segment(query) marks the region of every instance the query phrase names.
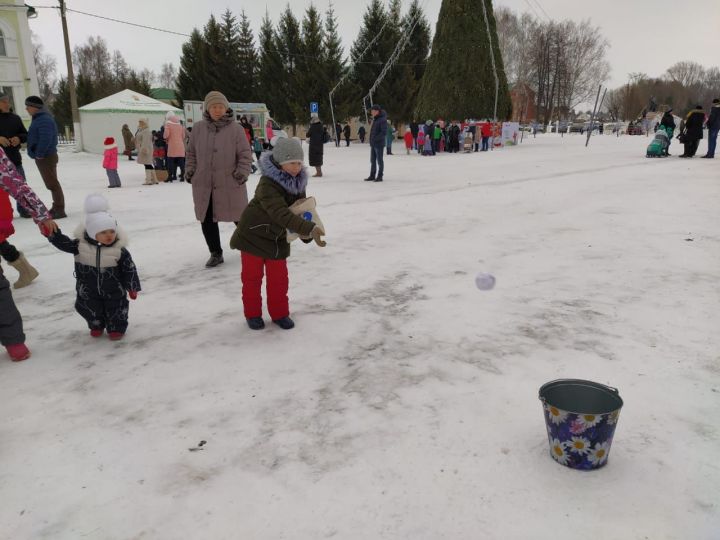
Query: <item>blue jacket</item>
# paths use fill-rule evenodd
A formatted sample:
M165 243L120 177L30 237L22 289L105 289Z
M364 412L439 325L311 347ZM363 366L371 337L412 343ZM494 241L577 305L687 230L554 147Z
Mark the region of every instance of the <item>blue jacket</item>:
M388 127L387 120L387 113L382 109L374 119L370 130L369 139L370 146L386 146L386 139Z
M44 158L56 154L58 140L56 124L51 114L44 110L40 110L33 116L27 137L27 152L29 157L33 159L38 158Z

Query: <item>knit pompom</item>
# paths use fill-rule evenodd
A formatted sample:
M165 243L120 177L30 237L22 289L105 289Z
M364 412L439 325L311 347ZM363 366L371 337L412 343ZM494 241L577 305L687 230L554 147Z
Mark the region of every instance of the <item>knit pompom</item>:
M86 199L84 205L85 214L89 214L99 212L106 212L109 207L107 200L103 196L99 194L90 194Z

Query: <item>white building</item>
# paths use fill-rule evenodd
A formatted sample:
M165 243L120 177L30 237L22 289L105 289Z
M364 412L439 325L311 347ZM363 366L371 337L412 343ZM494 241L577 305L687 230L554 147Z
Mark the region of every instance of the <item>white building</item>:
M29 10L23 0L2 0L0 7L0 92L10 95L13 109L27 124L31 120L25 109L24 104L26 97L39 94L39 87L34 63L28 18Z

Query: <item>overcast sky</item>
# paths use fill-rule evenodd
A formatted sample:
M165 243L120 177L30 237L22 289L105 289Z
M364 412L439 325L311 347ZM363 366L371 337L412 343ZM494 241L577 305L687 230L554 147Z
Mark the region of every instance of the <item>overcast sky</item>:
M673 63L683 60L693 60L707 67L720 65L720 0L555 0L495 0L494 6L506 6L517 12L529 12L545 18L542 8L549 18L579 20L589 18L601 28L611 45L608 55L612 70L608 85L612 88L625 83L629 72L644 72L652 76L659 76ZM194 27L202 27L211 14L220 15L228 6L238 14L243 8L251 21L256 35L266 8L274 23L289 0L255 0L251 1L223 0L66 0L69 8L182 33L190 33ZM171 62L177 67L185 37L130 26L74 13L67 13L71 46L84 43L90 35L100 35L106 40L111 51L119 49L132 68L149 68L158 72L162 63ZM60 19L58 9L38 9L39 17L30 21L30 27L39 37L46 50L57 57L59 72L66 73ZM368 2L364 0L333 0L341 35L347 52L356 36ZM324 13L328 0L293 0L289 2L298 18L312 2ZM425 0L425 10L433 32L442 0ZM55 0L44 0L37 5L53 5ZM411 0L404 0L405 7Z

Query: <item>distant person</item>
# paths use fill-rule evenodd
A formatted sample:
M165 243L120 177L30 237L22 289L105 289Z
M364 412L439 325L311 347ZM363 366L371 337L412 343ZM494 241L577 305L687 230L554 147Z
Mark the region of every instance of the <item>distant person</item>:
M37 96L29 96L25 101L27 112L33 117L27 137L27 152L29 157L34 160L46 187L52 194L53 203L49 212L53 220L66 218L64 194L57 176L57 167L58 161L57 146L58 140L56 123L51 114L47 111L41 98Z
M418 145L417 140L420 129L418 123L414 121L410 123L410 130L413 142L413 149L417 149Z
M415 142L410 126L406 126L405 131L403 137L405 145L406 150L406 154L409 155L413 149Z
M148 126L147 119L140 119L138 122L138 128L134 137L137 150L137 163L144 166L145 172L145 181L143 185L157 184L158 182L155 171L153 167L153 139L152 134Z
M10 96L8 94L0 95L0 146L4 150L6 155L15 166L21 176L26 179L25 171L22 166L21 145L27 141L27 131L21 118L11 110ZM16 204L17 210L21 217L26 218L30 218L30 213L23 209L18 202Z
M167 146L167 162L168 176L167 181L170 182L177 180L184 181L186 148L185 141L187 136L185 128L180 122L179 118L173 113L169 112L166 116L166 122L164 128L164 136ZM177 170L179 166L181 176L177 177Z
M340 142L342 134L342 129L341 125L338 121L335 126L335 133L336 137L335 140L335 146L338 147L340 146Z
M379 105L376 104L371 107L371 113L373 120L370 130L369 141L371 148L371 169L369 177L365 178L365 181L372 181L379 182L383 181L384 167L383 154L386 143L386 139L388 127L386 114Z
M708 136L708 149L706 155L702 156L704 158L714 158L718 134L720 130L720 99L714 98L712 102L711 112L706 123L706 126L709 131Z
M394 138L395 131L390 120L387 120L386 144L387 155L393 155L392 150L392 146Z
M252 153L245 131L234 119L234 115L227 99L221 92L211 91L204 98L203 119L194 125L187 151L186 178L191 184L196 218L200 221L203 234L211 256L205 264L206 268L216 267L224 262L218 222L239 222L248 202L246 182L251 172Z
M103 164L109 183L108 188L117 188L121 187L121 182L118 173L118 148L113 137L106 137L104 141Z
M358 130L358 137L362 145L365 143L366 131L365 126L361 125Z
M322 125L321 121L318 116L312 116L309 128L306 135L309 146L309 165L316 168L313 177L323 177L322 167L323 163L324 146L326 130Z
M676 125L674 117L671 113L673 109L669 108L663 115L660 124L660 126L664 127L668 133L669 138L668 141L668 145L665 151L665 155L670 156L669 151L669 147L672 140Z
M482 136L481 143L482 141L481 147L481 151L489 151L489 140L492 133L492 130L490 122L486 121L481 124L481 138Z
M704 113L701 105L697 105L694 109L690 111L686 117L682 141L684 144L684 153L678 157L685 158L691 158L695 156L700 141L703 137L703 124L705 120Z
M350 145L351 127L347 124L346 124L343 129L343 133L346 143L346 147L349 147Z
M134 161L132 154L133 150L135 150L135 143L134 138L127 124L123 124L121 132L123 137L124 149L123 155L125 155L128 157L128 161Z

